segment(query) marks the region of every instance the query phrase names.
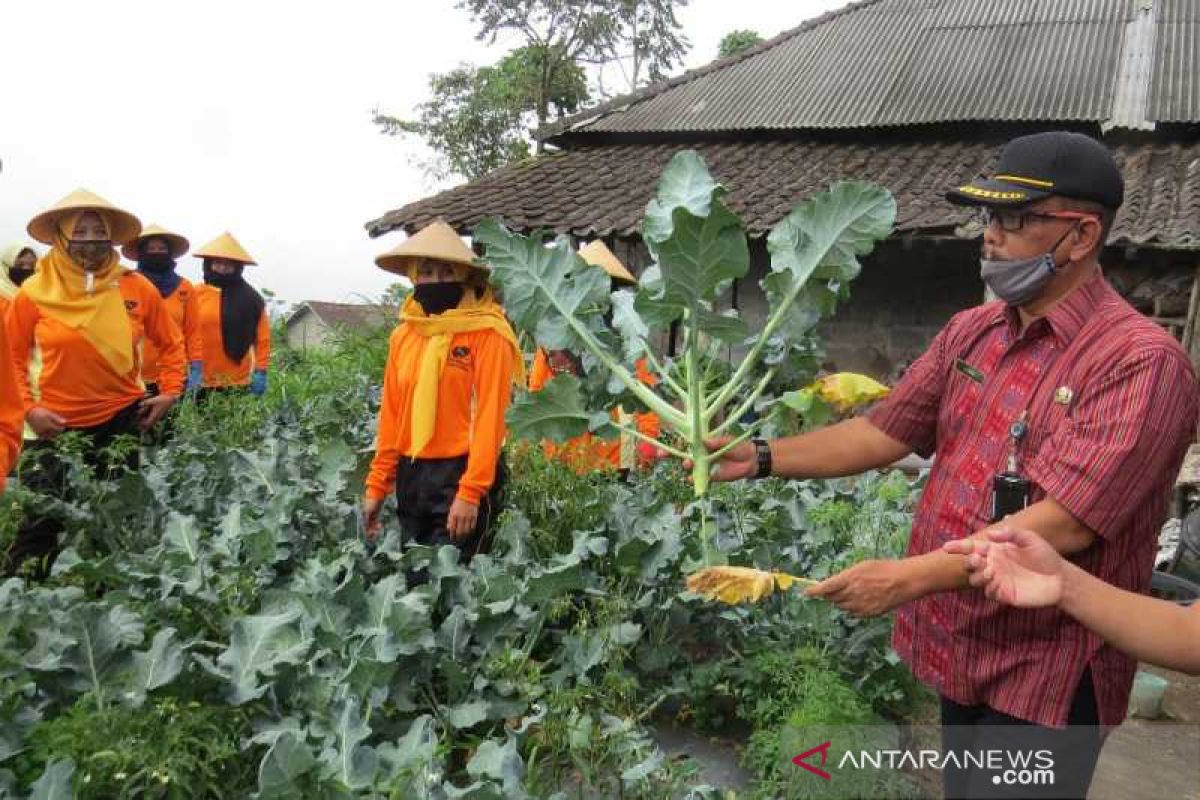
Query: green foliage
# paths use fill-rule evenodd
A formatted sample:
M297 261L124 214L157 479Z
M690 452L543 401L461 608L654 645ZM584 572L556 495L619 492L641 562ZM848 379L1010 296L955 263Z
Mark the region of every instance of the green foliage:
M394 515L385 513L382 537L370 546L363 540L357 502L371 452L388 331L346 335L329 350L297 353L282 347L266 397L228 396L179 410L173 435L144 449L139 473L95 472L80 461L73 478L88 492L60 509L71 522L52 575L42 584L10 579L0 586L0 793L78 796L385 797L403 798L601 796L660 798L713 796L696 782L694 765L665 758L652 737L654 715L671 711L699 720L706 697L734 718L753 719L759 699L803 706L767 653L815 653L873 714L904 714L918 695L887 645L888 620L858 621L792 591L754 608L715 607L684 591L683 576L701 548L687 533L698 507L677 461L627 480L579 474L544 458L538 446L515 444L508 456L509 492L492 553L460 565L456 549L403 545ZM895 555L903 550L914 487L900 476L869 476L854 483L766 482L715 487L712 493L713 546L724 560L820 577L859 557ZM418 567L429 574L422 586L408 580Z
M257 763L262 754L255 749L242 752L241 739L250 734L248 716L236 709L166 698L140 708L118 706L100 710L86 696L59 716L36 726L27 737L28 750L18 758L18 771L38 776L46 765L68 759L75 765L71 781L76 798L142 797L147 798L242 798L254 789Z
M645 77L652 81L664 80L672 68L680 63L690 46L675 15L676 8L686 6L686 0L459 0L458 7L469 12L478 27L477 38L492 42L505 33L521 36L527 45L560 53L565 64L623 62L629 90L636 89ZM546 114L538 113L539 122L545 122ZM555 75L550 70L548 79Z
M750 29L739 29L728 32L721 40L718 47L718 58L724 58L748 50L764 41L761 35Z
M415 134L421 137L436 155L436 160L426 163L426 170L436 178L443 179L456 174L471 180L500 167L521 160L530 154L521 129L522 108L514 103L511 94L492 68L478 68L465 64L449 72L430 75L430 98L419 106L417 121L407 121L375 111L372 120L388 135Z

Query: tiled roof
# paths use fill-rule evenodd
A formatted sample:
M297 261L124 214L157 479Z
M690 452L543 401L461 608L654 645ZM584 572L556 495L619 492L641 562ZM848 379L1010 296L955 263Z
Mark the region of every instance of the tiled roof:
M729 188L728 204L745 221L753 235L762 235L804 198L839 180L858 178L875 181L889 188L898 198L898 231L949 231L967 221L969 213L944 201L943 191L991 170L1004 140L970 141L916 137L898 141L832 142L809 138L781 141L742 141L695 144L713 174ZM581 147L553 153L495 171L479 179L387 213L366 226L373 237L400 228L411 233L439 216L463 233L468 233L483 217L498 216L522 232L542 228L587 238L636 235L646 204L666 163L682 144L627 144ZM1126 200L1109 241L1174 249L1200 250L1200 142L1148 141L1113 145L1113 151L1126 176Z

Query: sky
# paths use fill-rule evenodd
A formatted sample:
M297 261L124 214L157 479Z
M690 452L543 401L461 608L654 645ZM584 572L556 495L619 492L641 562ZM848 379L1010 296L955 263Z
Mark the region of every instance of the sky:
M476 40L470 17L450 0L353 0L281 3L220 0L169 2L142 0L5 0L0 3L0 29L6 32L0 93L0 245L23 238L29 218L81 185L139 216L144 224L158 223L187 236L194 248L230 229L260 265L247 271L246 279L289 303L310 300L360 302L377 298L395 277L374 267L373 257L404 239L399 231L371 240L363 226L369 219L459 182L435 183L418 165L424 150L416 140L383 136L371 121L371 109L406 117L426 97L428 73L448 71L463 62L488 64L522 42L509 37L489 46ZM678 16L693 47L682 69L698 67L715 57L720 38L732 29L753 28L766 38L845 3L841 0L691 0ZM199 261L189 256L181 260L179 272L198 281Z

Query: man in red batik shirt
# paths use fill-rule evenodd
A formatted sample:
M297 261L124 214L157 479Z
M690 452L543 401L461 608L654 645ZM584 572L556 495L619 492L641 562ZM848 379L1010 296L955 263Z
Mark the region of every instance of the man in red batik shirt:
M725 480L772 475L797 478L840 477L887 465L913 452L937 456L916 512L907 558L861 562L809 590L854 614L877 615L896 609L893 647L919 677L942 697L943 738L947 747L978 750L1043 739L1054 742L1057 768L1054 787L997 787L992 771L968 768L945 770L946 796L1085 796L1106 729L1123 720L1136 664L1056 608L1007 608L968 588L964 557L941 551L945 541L978 535L1000 520L1038 533L1075 564L1106 582L1140 593L1148 588L1160 525L1166 516L1171 488L1198 421L1197 381L1186 353L1167 333L1128 305L1107 282L1097 261L1125 190L1120 172L1107 148L1080 133L1048 132L1013 139L1003 150L996 175L948 192L950 203L978 206L985 229L981 263L983 280L1000 300L960 312L943 328L889 397L865 416L802 436L744 444L723 458L714 476Z

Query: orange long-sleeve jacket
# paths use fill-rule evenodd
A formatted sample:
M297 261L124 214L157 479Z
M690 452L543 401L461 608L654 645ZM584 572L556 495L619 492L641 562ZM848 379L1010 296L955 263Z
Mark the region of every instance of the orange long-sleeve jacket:
M0 491L4 487L7 475L11 472L20 453L23 435L25 407L21 391L11 359L0 359ZM9 352L6 325L0 324L0 354ZM10 303L5 297L0 305L0 315L4 315Z
M196 288L196 305L204 375L204 386L220 388L249 385L252 371L268 369L271 351L270 326L265 308L259 319L256 342L239 363L233 362L224 351L221 327L221 289L204 283Z
M366 482L366 496L372 499L382 499L394 490L399 458L451 458L467 455L466 466L455 497L477 505L494 484L501 446L506 436L505 416L510 400L516 360L512 345L495 331L485 330L455 334L451 340L450 354L441 375L433 437L420 453L411 452L411 413L418 368L428 340L401 323L391 335L385 372L375 455Z
M75 329L42 314L36 303L22 291L17 293L5 318L12 363L26 413L35 406L44 407L64 417L70 428L91 427L111 419L116 413L144 396L145 388L141 378L141 348L147 341L153 342L159 353L160 388L164 394L182 395L185 381L184 345L181 334L170 318L157 289L142 276L131 272L119 277L119 288L127 310L133 342L134 366L127 374L119 375L87 339ZM41 399L35 402L28 374L29 359L35 347L40 349L43 366L37 380Z
M174 292L164 300L168 315L181 331L183 338L186 362L201 361L203 357L202 350L202 339L199 321L198 298L196 287L186 279L182 279ZM147 383L157 383L159 378L159 348L152 342L148 340L143 343L142 356L142 376Z

